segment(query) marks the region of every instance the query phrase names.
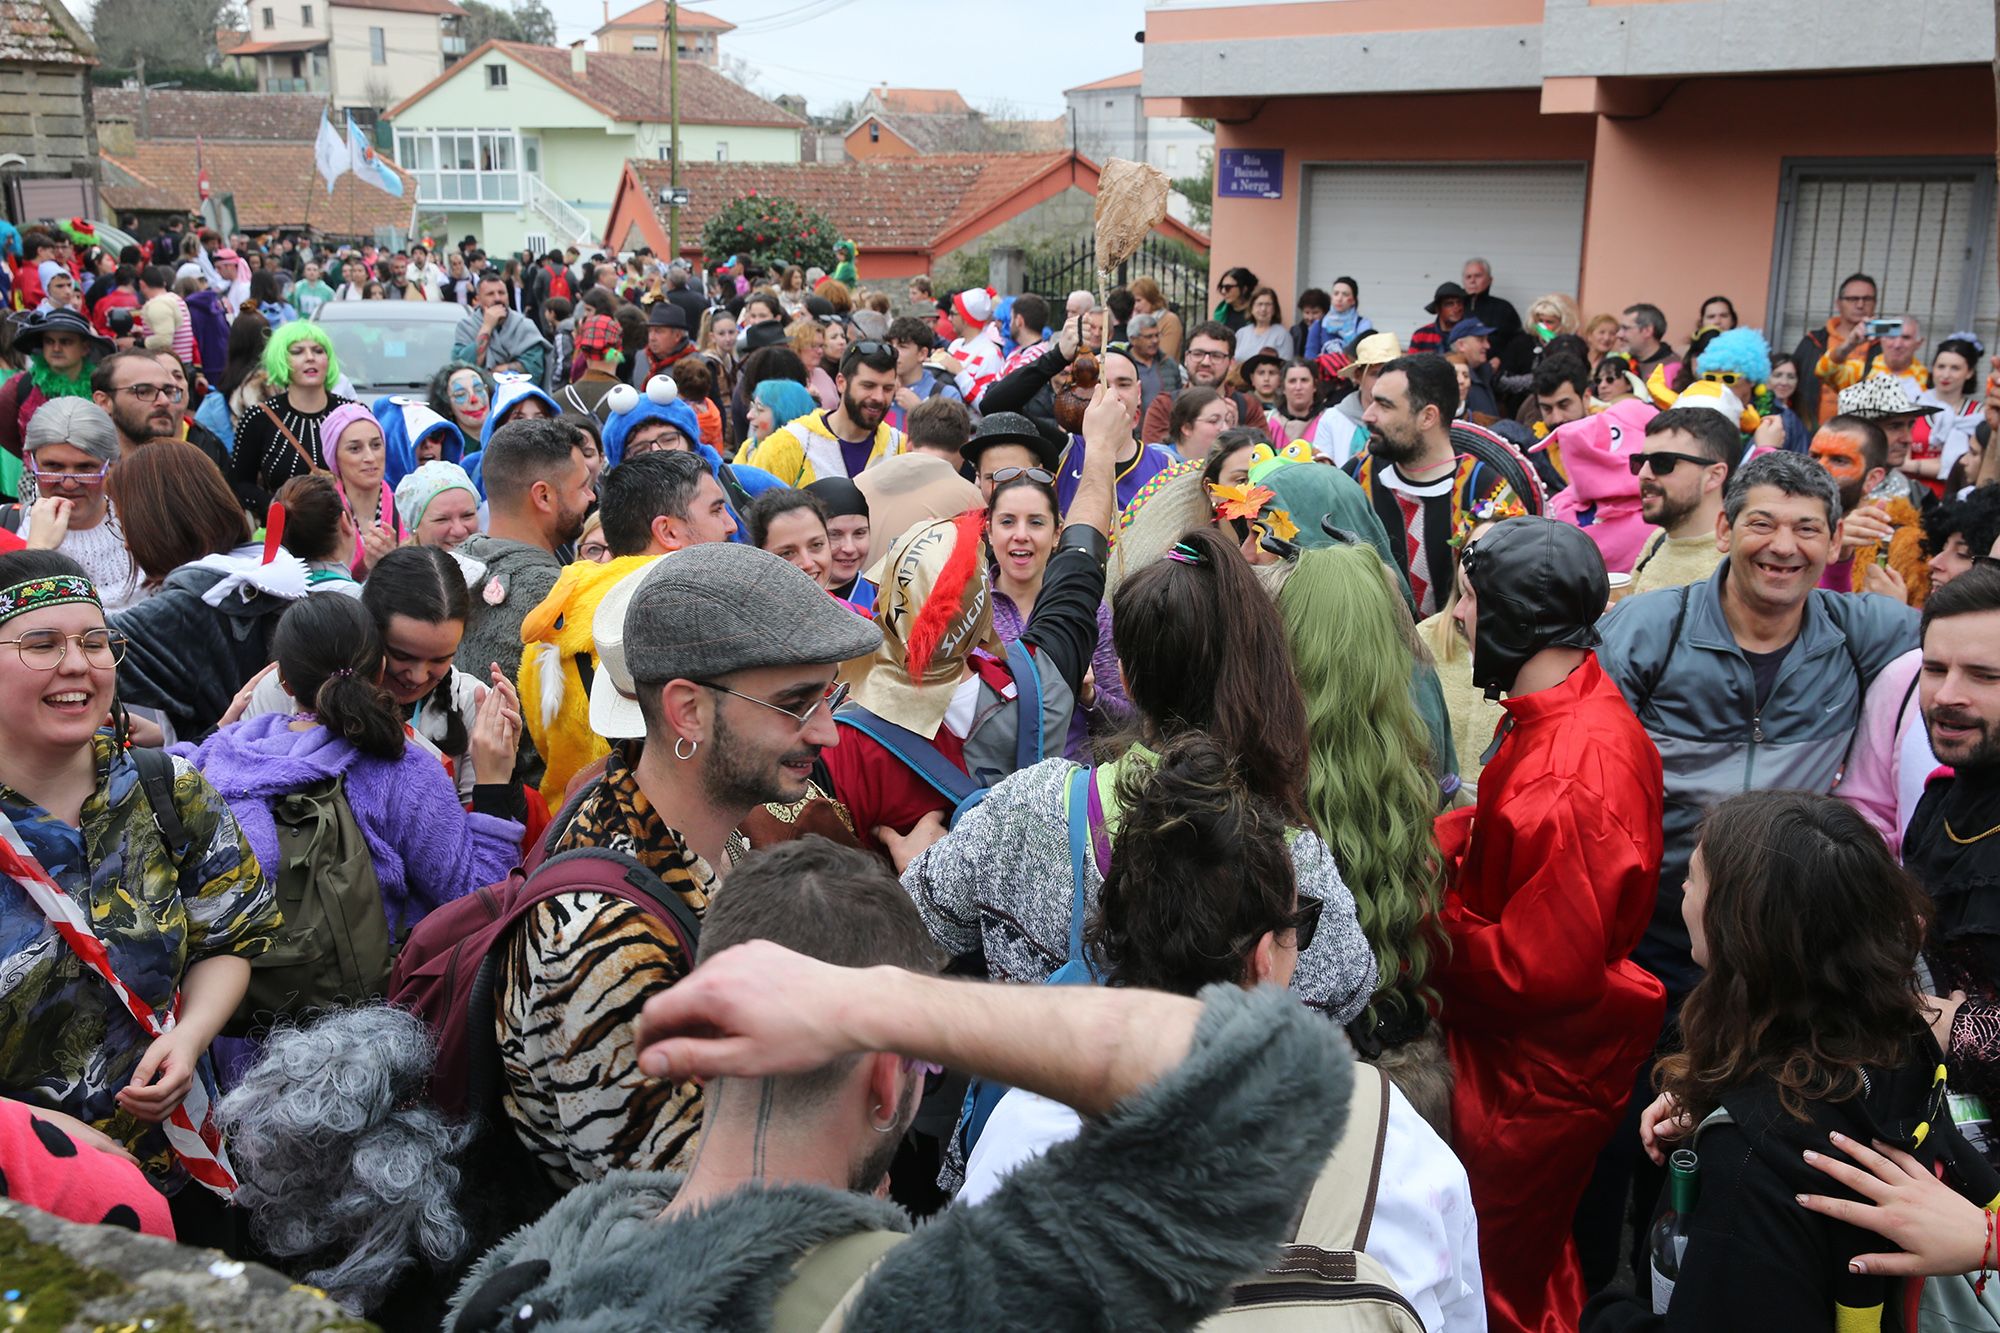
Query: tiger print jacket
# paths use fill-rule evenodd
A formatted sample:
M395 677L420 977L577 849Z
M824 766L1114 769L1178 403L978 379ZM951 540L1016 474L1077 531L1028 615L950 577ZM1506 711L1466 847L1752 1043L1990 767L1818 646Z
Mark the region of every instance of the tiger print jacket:
M560 894L535 908L504 946L495 1015L496 1034L505 1078L502 1106L517 1136L559 1190L567 1190L617 1169L680 1169L695 1140L700 1124L700 1087L646 1078L637 1067L636 1022L645 997L683 977L693 966L666 931L635 904L598 894ZM660 817L638 786L628 749L617 745L600 777L548 849L551 855L585 846L609 847L632 856L659 876L698 915L705 911L717 881L713 872Z

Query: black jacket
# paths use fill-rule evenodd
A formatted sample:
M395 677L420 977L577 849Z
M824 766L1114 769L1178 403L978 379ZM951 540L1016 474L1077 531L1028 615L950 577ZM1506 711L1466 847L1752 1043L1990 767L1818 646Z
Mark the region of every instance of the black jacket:
M172 721L178 740L196 740L215 726L239 689L272 659L268 645L277 621L291 602L266 593L227 596L220 607L209 606L201 597L223 577L219 572L188 565L173 571L156 594L107 618L111 627L128 638L128 652L118 668L117 685L120 700L127 705L158 709Z
M1683 1268L1666 1316L1654 1316L1634 1297L1605 1292L1585 1309L1583 1333L1661 1330L1671 1333L1823 1333L1836 1325L1836 1307L1856 1311L1882 1306L1882 1329L1900 1329L1901 1282L1847 1272L1849 1258L1890 1248L1882 1238L1799 1207L1795 1195L1810 1193L1859 1198L1802 1160L1805 1149L1832 1153L1827 1134L1835 1130L1864 1143L1878 1139L1899 1145L1929 1166L1943 1159L1954 1187L1983 1204L2000 1191L2000 1177L1965 1142L1950 1119L1938 1078L1943 1058L1928 1033L1911 1043L1909 1057L1893 1071L1870 1070L1868 1092L1845 1102L1808 1101L1803 1122L1783 1110L1775 1083L1761 1077L1726 1094L1722 1102L1735 1123L1710 1126L1699 1134L1700 1187Z

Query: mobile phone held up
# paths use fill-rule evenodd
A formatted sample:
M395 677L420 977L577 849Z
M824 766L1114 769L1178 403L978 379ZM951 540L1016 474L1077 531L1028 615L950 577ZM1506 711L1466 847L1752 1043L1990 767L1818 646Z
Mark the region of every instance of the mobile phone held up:
M1866 334L1871 339L1879 339L1900 334L1905 320L1901 317L1889 317L1887 318L1872 318L1866 321Z

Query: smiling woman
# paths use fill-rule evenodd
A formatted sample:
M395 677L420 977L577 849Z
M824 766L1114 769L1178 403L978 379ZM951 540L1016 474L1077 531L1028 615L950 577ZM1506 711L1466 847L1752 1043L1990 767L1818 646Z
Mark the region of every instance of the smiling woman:
M198 1133L215 1089L206 1050L245 992L250 958L268 949L280 918L273 894L222 800L190 765L155 752L127 750L106 723L113 711L122 640L108 627L93 585L76 563L50 551L0 554L0 707L9 719L8 745L0 748L0 824L10 828L19 845L0 849L0 935L13 962L0 982L0 1003L10 1015L8 1040L0 1060L0 1094L67 1114L115 1137L141 1161L153 1183L172 1192L191 1176L224 1193L234 1182ZM114 976L132 998L130 1009L107 981ZM155 1015L178 1013L170 1031Z

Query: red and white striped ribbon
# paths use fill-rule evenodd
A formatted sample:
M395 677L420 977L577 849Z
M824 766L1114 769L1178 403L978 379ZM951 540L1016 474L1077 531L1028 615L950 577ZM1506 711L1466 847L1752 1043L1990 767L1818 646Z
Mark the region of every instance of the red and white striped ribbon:
M16 880L83 964L107 983L123 1005L154 1039L173 1029L180 1002L178 989L164 1019L132 993L113 971L105 946L92 929L86 912L52 878L29 850L12 822L0 812L0 873ZM227 1199L239 1188L211 1110L206 1090L198 1071L184 1100L171 1113L163 1128L168 1142L195 1180Z

